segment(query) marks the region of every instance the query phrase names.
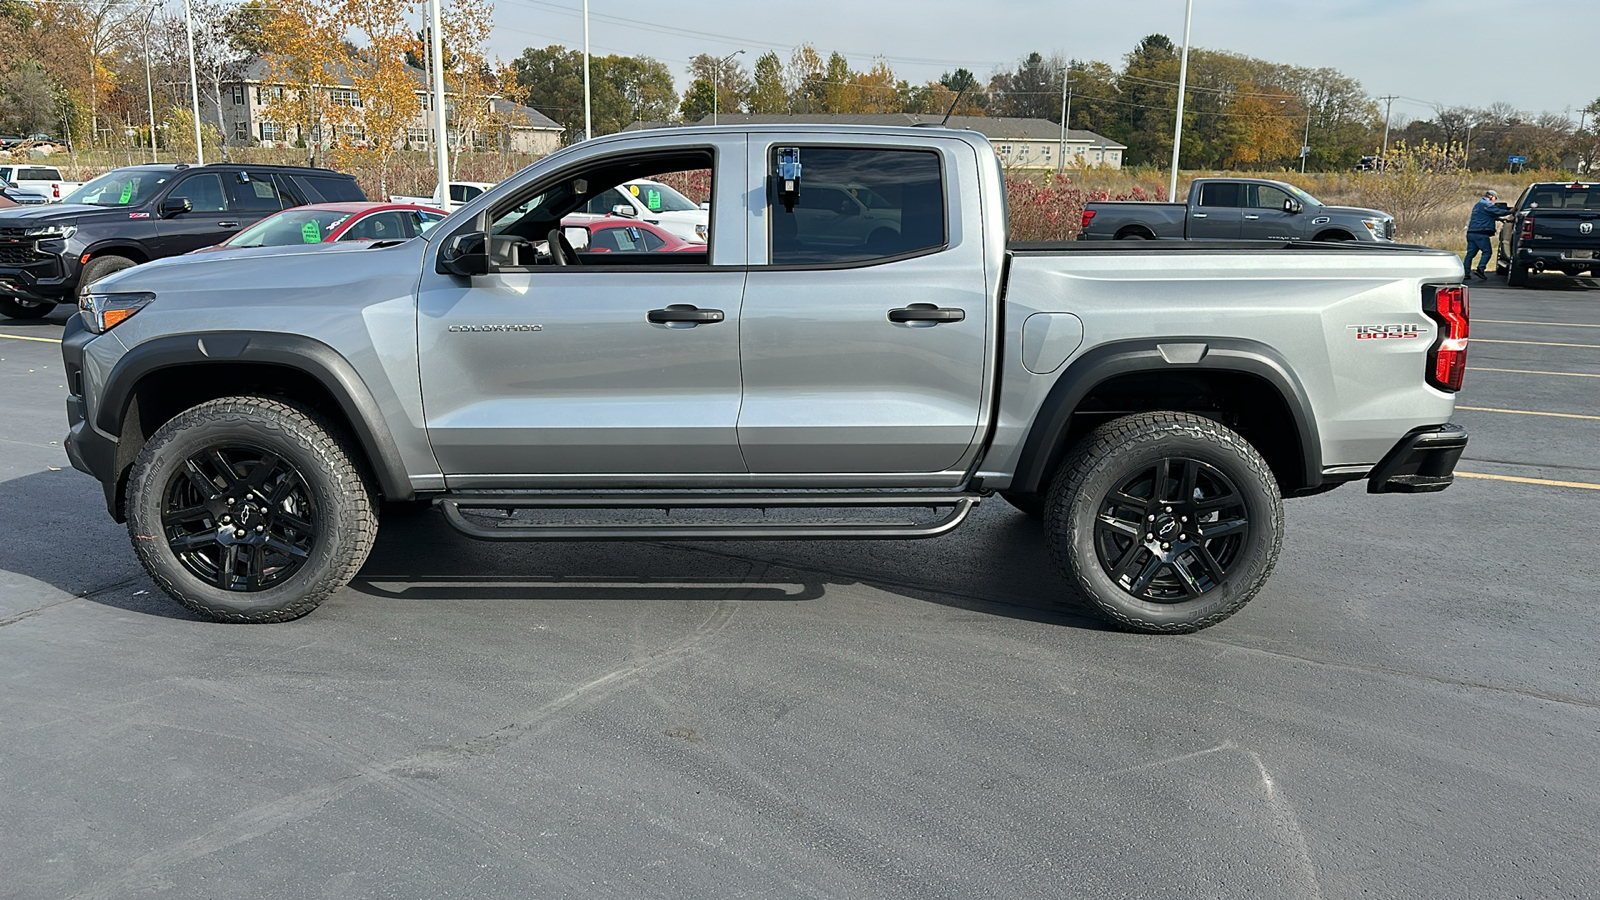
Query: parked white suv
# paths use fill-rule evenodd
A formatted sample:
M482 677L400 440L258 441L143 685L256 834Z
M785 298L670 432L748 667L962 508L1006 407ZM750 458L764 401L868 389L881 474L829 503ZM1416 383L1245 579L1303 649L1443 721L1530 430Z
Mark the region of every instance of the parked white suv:
M709 211L666 184L648 180L634 180L597 194L577 213L567 218L596 218L612 215L631 217L658 226L687 241L706 243L709 220Z

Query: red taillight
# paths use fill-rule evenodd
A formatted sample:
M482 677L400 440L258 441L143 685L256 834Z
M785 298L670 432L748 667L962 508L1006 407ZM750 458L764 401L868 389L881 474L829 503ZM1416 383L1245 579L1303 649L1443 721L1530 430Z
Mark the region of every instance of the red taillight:
M1534 219L1531 215L1524 219L1522 224L1520 238L1524 240L1528 240L1533 238L1534 228Z
M1439 324L1439 334L1427 356L1427 382L1437 388L1451 392L1460 391L1466 364L1469 330L1469 308L1467 287L1458 285L1424 285L1423 310Z
M59 184L52 184L52 190L54 198L59 199L61 196L60 188Z
M1096 215L1097 211L1087 209L1083 211L1081 221L1081 229L1086 231L1092 220Z

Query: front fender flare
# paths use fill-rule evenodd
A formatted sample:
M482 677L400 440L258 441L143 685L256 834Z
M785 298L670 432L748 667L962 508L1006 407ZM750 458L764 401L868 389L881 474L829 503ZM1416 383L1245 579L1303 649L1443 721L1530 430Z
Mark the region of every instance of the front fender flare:
M1322 483L1320 438L1309 397L1287 361L1273 348L1252 340L1196 336L1122 341L1101 345L1083 354L1062 372L1043 401L1024 442L1010 490L1020 492L1038 492L1047 488L1052 469L1066 449L1064 444L1078 406L1098 386L1117 376L1145 372L1182 372L1195 370L1224 373L1243 373L1264 380L1279 393L1291 415L1300 446L1305 487ZM1169 362L1158 346L1204 344L1207 350L1197 362Z
M275 333L231 331L176 335L157 338L136 345L119 359L105 384L95 415L95 426L109 434L120 435L136 386L147 376L159 370L191 364L245 363L274 365L300 371L318 381L339 404L386 498L399 499L410 497L413 492L398 447L370 390L350 362L329 345L305 336Z

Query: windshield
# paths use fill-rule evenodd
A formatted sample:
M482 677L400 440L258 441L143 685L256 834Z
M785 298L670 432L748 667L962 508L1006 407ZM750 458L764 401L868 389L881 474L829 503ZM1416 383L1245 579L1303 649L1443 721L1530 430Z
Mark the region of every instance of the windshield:
M333 210L316 210L299 209L285 211L261 221L225 244L228 248L279 246L321 243L341 224L353 214L348 212Z
M112 207L141 206L177 173L171 171L123 169L113 171L92 180L63 198L62 203L76 203Z
M680 193L667 185L655 182L640 181L627 184L626 189L649 209L654 212L693 211L700 207Z

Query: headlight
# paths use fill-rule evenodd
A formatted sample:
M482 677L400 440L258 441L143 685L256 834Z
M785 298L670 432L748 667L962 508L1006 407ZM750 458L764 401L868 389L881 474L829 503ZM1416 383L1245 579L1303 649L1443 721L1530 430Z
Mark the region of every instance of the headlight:
M79 299L79 311L86 326L92 333L101 334L130 317L155 299L154 293L96 293L90 292Z
M707 242L708 227L704 224L695 224L695 233L700 242Z
M1390 240L1387 224L1387 220L1379 220L1363 220L1363 223L1377 240Z
M24 236L52 239L64 239L69 238L77 232L77 225L69 225L53 224L40 226L28 229L24 232Z

